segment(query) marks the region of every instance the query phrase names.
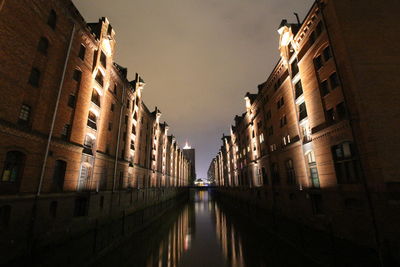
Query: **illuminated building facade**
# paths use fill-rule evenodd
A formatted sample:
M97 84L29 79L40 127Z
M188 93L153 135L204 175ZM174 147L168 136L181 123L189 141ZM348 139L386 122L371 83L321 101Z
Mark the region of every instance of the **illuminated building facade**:
M334 235L364 245L376 248L381 255L389 254L398 257L400 233L394 226L400 222L398 197L400 186L399 169L395 166L399 160L400 145L396 138L386 139L400 132L394 126L399 108L399 94L394 85L400 83L398 75L394 75L394 67L399 57L390 44L398 43L398 37L391 37L382 43L377 36L363 35L368 27L368 34L379 33L390 36L394 13L383 3L374 2L360 10L354 1L316 1L302 23L289 23L284 19L278 27L280 59L265 82L259 85L257 94L246 93L245 98L246 112L235 117L230 136L224 136L222 148L210 164L209 175L221 187L249 187L247 191L224 189L226 193L247 199L258 196L258 201L264 208L317 229L327 231L327 224ZM382 16L389 19L378 20Z
M160 122L161 113L157 108L151 113L141 99L145 83L137 73L134 80L128 80L127 69L114 62L116 48L115 31L106 17L95 23L86 23L70 0L50 1L2 1L0 12L0 57L2 64L0 71L1 96L0 103L0 199L1 228L6 227L11 238L17 228L22 236L27 232L21 224L30 221L30 216L41 215L37 220L45 225L49 217L56 218L59 223L73 216L101 216L106 211L133 210L133 192L143 192L144 200L170 198L178 192L177 188L188 185L191 166L178 146L174 137L169 134L168 124ZM31 212L33 202L35 212Z
M193 184L196 179L197 175L196 177L195 160L195 149L188 145L188 143L186 143L186 144L183 148L183 153L185 157L189 160L191 165L190 174L190 183Z

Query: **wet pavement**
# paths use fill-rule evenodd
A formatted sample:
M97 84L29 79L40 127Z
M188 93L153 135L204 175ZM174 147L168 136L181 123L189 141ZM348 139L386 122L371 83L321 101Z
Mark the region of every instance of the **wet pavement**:
M144 230L131 236L117 247L112 249L97 262L95 266L164 266L168 267L181 266L195 267L200 266L215 267L225 266L317 266L311 261L287 244L273 237L264 229L260 229L244 217L233 214L214 198L212 190L196 190L192 189L188 202L176 207Z

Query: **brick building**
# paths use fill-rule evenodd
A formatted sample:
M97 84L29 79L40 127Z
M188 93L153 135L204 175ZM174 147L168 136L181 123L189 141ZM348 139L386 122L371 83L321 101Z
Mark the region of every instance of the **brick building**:
M235 117L230 136L223 136L223 146L210 164L209 175L221 186L251 188L243 191L229 190L244 199L252 198L251 192L257 191L258 201L268 210L320 230L333 232L335 236L377 249L382 258L397 258L400 253L399 210L400 189L399 160L400 151L398 117L400 95L397 89L400 79L397 73L399 56L396 50L399 37L390 33L399 27L394 18L400 7L399 1L390 1L391 4L375 1L368 2L336 0L325 0L314 3L303 22L293 23L283 20L278 28L280 59L265 82L259 85L257 94L247 93L245 97L246 113Z
M108 20L104 17L94 23L86 23L70 0L34 1L0 1L0 57L2 64L0 71L1 96L0 103L0 230L6 234L2 237L18 239L13 230L19 230L21 240L28 230L27 222L37 217L44 229L49 217L57 217L60 227L65 226L64 222L74 216L103 216L106 207L113 207L118 192L118 210L133 210L132 202L133 194L144 202L172 196L177 192L176 188L188 185L191 174L190 162L185 158L174 137L168 134L168 124L160 122L161 112L156 108L151 112L142 101L142 93L146 82L137 73L134 80L128 80L127 69L114 62L116 47L115 31Z

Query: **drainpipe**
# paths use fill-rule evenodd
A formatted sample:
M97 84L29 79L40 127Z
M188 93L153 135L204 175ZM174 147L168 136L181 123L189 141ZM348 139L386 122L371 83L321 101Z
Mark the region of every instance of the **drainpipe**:
M375 209L372 198L371 193L368 186L368 182L365 176L365 172L364 170L362 160L359 161L361 167L360 170L361 174L362 186L363 186L368 205L372 223L373 227L373 231L380 263L380 266L385 266L386 261L384 248L381 243L381 238L377 222ZM339 70L340 69L337 63L330 32L329 31L327 25L325 16L323 10L323 3L321 3L321 0L315 0L318 7L321 12L322 19L324 23L332 53L336 69L339 74L338 76L341 84L342 86L343 84ZM351 117L350 111L348 109L349 117L349 121L351 132L352 132L353 140L357 154L359 155L359 151L358 140L355 138L356 136ZM348 97L343 89L342 91L344 99L347 106L348 100L347 102Z
M113 183L112 192L115 192L116 183L117 167L118 161L118 157L120 141L121 137L120 138L121 128L122 118L125 104L126 92L126 88L124 84L123 88L123 92L121 108L118 127L118 132L117 145L115 155L114 171L113 178Z
M73 24L70 40L66 57L65 61L62 75L59 87L58 92L56 103L54 110L53 116L47 143L46 148L45 155L41 171L41 174L37 190L37 192L33 201L32 212L27 235L28 247L27 245L28 255L32 256L34 245L34 233L35 225L37 214L37 206L39 197L41 193L42 187L48 155L55 122L56 116L58 109L59 102L61 94L62 87L64 80L69 57L75 32L75 24ZM1 9L2 5L4 2L0 2L0 11Z
M63 71L58 91L58 93L52 119L50 130L47 142L45 154L43 163L42 165L40 178L36 196L40 196L45 173L46 165L50 147L52 135L53 134L54 126L58 109L62 88L64 81L67 66L70 53L72 45L74 33L75 33L75 24L73 24L73 28L71 34L70 40L67 53L66 58L63 69Z
M117 147L116 145L115 156L114 168L113 177L113 182L111 196L110 209L110 213L111 215L113 204L113 196L115 192L116 188L116 178L117 174L118 158L120 141L121 137L120 138L121 128L122 118L124 110L125 105L126 91L126 86L124 85L123 84L122 100L120 112L118 128Z

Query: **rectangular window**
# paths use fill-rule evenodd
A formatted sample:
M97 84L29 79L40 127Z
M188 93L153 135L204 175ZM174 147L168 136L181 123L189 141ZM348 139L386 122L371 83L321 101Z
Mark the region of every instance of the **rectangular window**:
M292 77L292 79L295 75L296 77L296 75L299 71L297 58L291 63Z
M111 131L112 129L112 122L109 122L108 125L108 131Z
M328 122L333 122L335 119L335 113L333 108L330 109L326 111L327 119Z
M295 97L296 99L302 95L303 93L302 85L301 81L298 81L295 85Z
M327 61L332 57L331 52L329 46L327 47L323 50L323 55L325 63Z
M86 47L82 44L81 43L79 51L78 56L81 60L84 60L85 58L86 51Z
M73 79L78 82L82 81L81 80L82 72L80 70L76 69L75 69L73 73Z
M318 194L310 194L310 197L312 206L313 214L317 215L318 214L323 214L322 203L322 196Z
M39 83L41 74L39 70L40 69L38 69L34 67L33 67L30 74L28 82L33 86L38 87L39 87Z
M331 87L331 90L333 90L339 86L339 80L338 76L336 72L335 72L331 74L329 78L330 83Z
M31 111L31 107L27 105L23 104L21 107L20 113L19 116L19 120L21 123L25 123L29 122L30 118Z
M101 72L99 70L96 75L96 76L95 80L97 81L99 85L103 86L103 76Z
M76 103L76 96L74 95L69 95L68 102L68 106L74 108Z
M314 63L317 70L319 70L323 65L322 58L320 54L319 56L318 56L314 59Z
M65 124L62 130L61 134L61 138L64 140L68 140L69 135L70 131L70 126L69 124Z
M327 80L326 80L322 82L321 85L321 92L322 96L327 96L325 95L329 94L329 89Z
M110 110L113 111L114 111L115 105L113 102L110 107Z
M100 60L101 63L104 68L106 68L107 64L107 58L103 51L101 51Z
M344 143L332 147L333 159L334 157L335 170L338 184L351 183L358 183L360 174L359 166L357 158L355 154L353 144L349 142L344 142Z
M307 112L305 102L301 103L298 107L299 111L299 121L300 121L307 117Z
M342 101L341 103L340 103L336 106L336 110L338 119L343 119L347 117L347 113L345 105Z

